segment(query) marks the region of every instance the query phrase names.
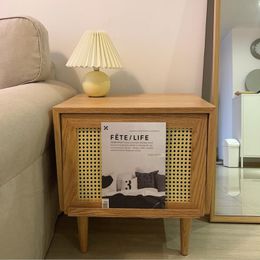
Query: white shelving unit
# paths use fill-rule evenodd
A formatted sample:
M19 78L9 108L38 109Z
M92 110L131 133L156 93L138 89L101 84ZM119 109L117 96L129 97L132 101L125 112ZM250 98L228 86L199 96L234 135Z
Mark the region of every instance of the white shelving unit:
M260 94L243 94L239 96L234 98L233 99L233 137L239 140L240 144L240 151L241 167L243 167L243 162L244 158L260 158Z

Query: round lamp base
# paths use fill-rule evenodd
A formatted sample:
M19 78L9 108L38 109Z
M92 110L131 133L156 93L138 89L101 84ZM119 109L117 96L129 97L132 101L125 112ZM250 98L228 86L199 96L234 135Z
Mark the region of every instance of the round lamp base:
M104 72L100 71L91 71L86 74L83 80L82 86L85 93L90 97L103 97L107 95L110 89L110 80L108 76Z

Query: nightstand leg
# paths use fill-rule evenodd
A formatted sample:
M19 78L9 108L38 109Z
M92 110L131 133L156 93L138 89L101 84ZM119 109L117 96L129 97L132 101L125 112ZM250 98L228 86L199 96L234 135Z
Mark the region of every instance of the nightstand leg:
M80 247L80 249L82 253L86 253L88 248L88 217L77 217L78 227L78 232Z
M183 256L187 256L188 255L189 247L189 241L191 229L192 223L192 219L190 218L181 218L180 221L180 230L181 248L181 253Z

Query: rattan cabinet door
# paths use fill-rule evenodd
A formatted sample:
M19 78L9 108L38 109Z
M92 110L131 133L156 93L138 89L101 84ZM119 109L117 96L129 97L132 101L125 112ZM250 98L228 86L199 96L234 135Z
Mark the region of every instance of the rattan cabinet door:
M63 178L64 210L68 213L70 207L91 208L101 208L102 177L101 164L101 132L100 128L101 122L166 122L167 129L166 136L166 165L165 169L166 185L166 209L198 209L199 215L203 215L205 195L206 165L207 123L207 115L201 114L94 114L75 114L62 116Z

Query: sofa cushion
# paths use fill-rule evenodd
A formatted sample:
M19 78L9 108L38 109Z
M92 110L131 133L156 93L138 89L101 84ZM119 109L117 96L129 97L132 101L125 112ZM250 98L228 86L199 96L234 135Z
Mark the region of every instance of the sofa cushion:
M31 82L41 81L48 78L50 71L51 64L49 50L48 33L44 26L41 23L34 19L29 17L12 17L8 18L4 18L0 19L0 51L1 55L0 64L0 89Z
M46 150L50 143L50 140L53 140L52 131L52 107L66 99L76 94L75 90L67 85L56 81L45 81L47 82L32 83L15 87L0 90L0 165L0 187L25 169L41 155Z

